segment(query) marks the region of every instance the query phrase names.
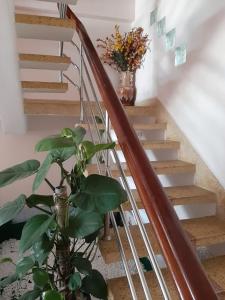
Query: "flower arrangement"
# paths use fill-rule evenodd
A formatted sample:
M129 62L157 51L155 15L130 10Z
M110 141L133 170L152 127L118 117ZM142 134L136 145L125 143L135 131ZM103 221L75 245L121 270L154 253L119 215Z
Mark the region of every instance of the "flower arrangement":
M120 72L121 71L125 72L129 71L133 72L140 68L143 62L143 59L149 45L149 39L147 34L144 34L143 28L139 27L133 29L127 33L121 34L118 24L115 27L115 33L110 36L112 37L106 37L105 40L101 39L97 39L98 45L96 46L105 50L101 56L102 61L115 69Z

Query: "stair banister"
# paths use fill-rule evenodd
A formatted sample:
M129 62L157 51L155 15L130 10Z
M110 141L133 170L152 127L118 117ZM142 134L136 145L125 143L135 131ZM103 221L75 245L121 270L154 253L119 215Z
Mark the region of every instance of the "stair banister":
M206 299L211 300L218 299L214 290L207 276L204 271L196 254L182 227L171 203L167 197L157 176L154 171L144 150L136 134L131 126L124 110L107 75L90 38L84 26L69 7L67 9L67 17L75 21L76 26L76 30L81 41L83 48L97 84L98 88L116 134L120 145L140 196L142 202L153 227L161 248L168 267L171 273L181 298L187 300L191 299L202 300Z

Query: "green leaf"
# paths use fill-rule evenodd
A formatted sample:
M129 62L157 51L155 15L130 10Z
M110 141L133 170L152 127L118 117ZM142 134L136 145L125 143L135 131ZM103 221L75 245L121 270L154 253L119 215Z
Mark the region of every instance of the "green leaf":
M33 257L31 256L30 256L22 258L17 264L16 267L16 273L20 279L26 275L29 270L33 267L35 263Z
M49 153L40 167L37 173L33 183L33 189L32 187L33 192L38 189L42 182L45 178L50 168L53 161L51 153Z
M7 204L0 209L0 226L4 225L4 224L13 219L17 216L20 211L24 208L25 204L25 199L26 199L25 195L21 195L15 200Z
M23 229L21 239L19 245L19 249L20 253L24 253L27 250L35 243L40 240L41 237L54 222L54 215L50 217L46 215L42 214L41 215L37 215L31 218L25 225Z
M86 258L79 257L75 257L74 259L73 257L72 263L77 269L79 272L85 275L88 275L92 269L92 266L90 261Z
M85 180L80 192L77 196L72 199L74 204L78 207L86 211L91 211L95 210L102 214L108 212L117 208L121 204L127 201L127 196L125 191L122 187L119 182L112 178L95 174L87 177Z
M49 151L62 148L72 147L74 146L74 142L72 138L60 137L62 136L57 135L53 135L43 139L37 143L35 147L35 151L40 152L45 151Z
M102 299L107 299L108 293L107 286L105 281L102 275L96 270L92 270L89 275L82 279L82 290L89 294L89 293L93 295L95 297Z
M86 243L90 243L94 241L99 236L100 230L97 230L97 231L85 237L85 241Z
M86 133L86 131L83 127L79 126L76 127L72 129L68 128L64 128L61 132L61 136L64 137L68 138L72 138L73 140L77 146L81 143Z
M44 288L48 282L49 281L49 277L48 273L44 270L40 269L35 269L33 272L33 280L36 286L40 288Z
M0 259L0 264L8 263L12 263L13 265L13 261L12 258L8 257Z
M76 149L73 145L73 147L64 148L51 151L52 160L55 162L59 161L63 162L67 160L73 155L76 153Z
M7 277L0 281L0 290L3 289L14 282L18 280L19 280L18 275L16 274L12 274L14 275L11 275Z
M69 225L67 230L70 237L79 238L84 238L84 237L93 233L99 229L103 226L103 219L101 215L95 212L80 212L78 215L69 219Z
M81 277L79 273L77 272L75 272L72 276L71 274L69 281L68 286L71 291L75 291L81 287Z
M46 206L50 207L54 206L54 203L53 196L39 195L34 194L32 195L26 199L26 203L28 207L32 208L33 207L41 204Z
M27 160L27 161L4 170L0 172L0 187L3 187L12 183L16 181L17 180L25 178L30 176L37 172L38 169L40 165L39 161L35 160Z
M64 297L58 292L54 290L50 290L43 293L43 300L64 300Z
M21 296L18 300L34 300L41 296L41 291L37 289L35 290L26 292L26 293Z
M96 145L89 141L83 141L81 144L81 148L82 148L85 154L85 155L84 159L89 160L98 152L103 150L112 149L115 147L115 143L102 144L98 144Z
M44 263L53 247L54 243L54 241L50 240L47 234L43 234L41 238L38 242L34 243L33 248L33 254L36 261L38 262L39 266L42 266L43 262Z

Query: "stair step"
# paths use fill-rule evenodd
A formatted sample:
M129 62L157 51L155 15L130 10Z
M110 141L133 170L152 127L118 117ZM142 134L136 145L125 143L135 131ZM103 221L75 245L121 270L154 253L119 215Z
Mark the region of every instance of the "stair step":
M206 217L195 219L185 220L181 220L181 223L189 238L195 247L202 246L208 246L213 244L217 244L225 242L225 222L220 221L217 217L213 216L214 217ZM109 241L101 241L99 245L100 250L103 257L106 263L116 262L120 260L120 255L117 246L114 233L112 230L112 239ZM135 226L130 226L130 230L133 237L134 241L139 257L147 256L147 252L142 238L139 229L137 225L133 225ZM147 223L145 226L147 233L155 253L161 253L160 248L154 234L151 224ZM127 259L131 259L132 255L125 231L123 227L118 228L122 241Z
M215 257L207 260L203 262L203 265L210 279L212 279L214 283L215 282L217 286L217 290L221 289L219 294L220 296L219 298L220 300L225 299L225 294L224 289L225 291L225 272L224 274L225 266L225 256L221 256L219 257Z
M73 37L75 30L75 23L71 20L67 19L63 19L52 17L32 15L20 14L16 14L15 19L16 25L17 37L21 38L34 39L46 40L63 41L71 41Z
M134 129L137 131L141 131L158 130L166 130L167 126L167 124L165 123L151 123L145 124L139 123L135 123L133 124L132 124Z
M131 125L133 126L133 128L137 131L146 131L161 130L165 130L167 126L167 124L165 123L153 123L145 124L139 123L135 123ZM98 124L98 129L105 129L105 125L103 124ZM84 128L89 129L89 128L88 124L84 124L86 123L80 125L84 127ZM94 124L90 124L91 129L96 130L96 128Z
M202 262L207 273L217 295L219 300L225 299L225 278L224 274L225 262L225 257L224 256L215 258ZM121 277L117 278L111 279L107 281L109 289L112 295L112 300L118 300L116 299L125 300L130 300L131 296L129 287L128 282L126 277ZM151 295L153 300L163 300L164 298L162 294L157 280L155 275L153 271L145 272L145 277L149 287ZM170 293L171 299L175 300L179 300L180 298L177 292L175 285L169 272L167 269L163 269L162 273ZM145 298L142 285L137 274L132 276L132 277L137 295L137 298L141 300Z
M168 197L172 202L173 205L180 205L199 204L203 204L216 203L217 199L217 198L216 194L212 192L195 185L192 185L188 186L183 186L165 187L164 190ZM137 202L138 207L139 209L143 208L139 195L137 191L138 190L133 190L132 193ZM129 202L127 200L127 202L123 204L123 208L126 210L131 210L131 206Z
M22 81L21 83L23 92L27 92L40 93L44 92L45 93L65 93L68 89L68 83L50 82L46 82L28 81Z
M71 62L69 57L63 56L56 56L48 55L28 54L19 54L19 60L20 68L25 69L37 69L52 70L56 70L63 71L67 70Z
M178 160L172 160L168 161L154 161L150 163L153 167L157 175L170 174L175 174L184 173L195 172L195 165L193 164ZM94 173L98 173L98 168L96 164L92 164L88 165L87 169L90 174ZM113 177L120 177L120 173L116 165L112 165L110 168ZM131 174L125 163L121 163L122 166L126 176L131 176ZM104 169L104 164L103 167Z
M217 199L217 198L216 194L210 191L194 185L189 185L191 186L182 186L168 187L164 188L165 191L168 197L173 203L175 205L180 205L200 203L216 203Z
M99 244L99 248L104 260L106 264L114 263L120 261L121 259L119 251L117 246L115 233L114 232L112 228L111 233L111 240L101 240ZM143 241L141 237L140 231L137 225L133 225L135 226L130 226L130 230L133 237L136 249L140 258L141 257L147 256L147 252ZM118 227L119 232L123 245L126 256L128 260L133 258L132 254L127 237L125 231L123 227ZM156 253L160 253L160 248L156 239L151 225L148 223L145 227L148 235L150 237L150 241L153 249Z
M149 131L156 130L165 130L166 128L166 123L156 123L144 124L140 124L135 123L131 125L134 127L133 128L138 131L141 130L145 130ZM82 123L81 126L82 126L87 130L89 130L89 126L94 131L96 131L96 128L94 124L90 124ZM103 124L98 124L98 129L105 129L105 125ZM113 131L113 128L112 129Z
M154 104L147 106L125 106L124 108L129 116L136 116L147 117L155 115L156 111L156 105Z
M45 115L66 116L70 116L77 115L80 110L80 103L77 99L77 101L59 100L52 100L46 99L42 100L34 99L25 99L25 104L27 107L26 112L27 114L36 115ZM129 116L136 115L141 115L142 111L147 117L155 112L155 107L153 106L144 107L136 106L134 107L124 107L124 108ZM150 124L148 124L149 128L150 129L154 127L154 125ZM93 107L96 108L96 104L93 100ZM104 106L102 103L102 107L104 111ZM162 128L163 130L165 125L163 125ZM156 127L161 125L155 125ZM29 105L29 110L28 108Z
M47 2L62 3L69 5L76 5L77 4L77 0L39 0L37 1Z
M144 149L149 150L157 150L174 149L179 149L180 145L180 143L176 141L166 140L159 140L155 141L151 140L140 140L141 143ZM120 150L121 149L119 144L117 144L115 148L116 150Z
M210 216L206 217L186 220L182 221L183 228L188 232L191 239L193 243L196 247L201 246L209 246L215 244L219 244L225 242L225 222L220 220L215 216Z
M62 117L80 116L80 104L78 101L58 100L51 100L29 99L24 99L24 110L25 114L33 116L37 115L40 116L64 116Z
M108 280L107 279L107 284L112 296L111 296L110 300L128 300L132 299L130 291L128 282L126 277L118 277ZM165 299L162 294L156 277L153 271L145 272L145 278L149 288L151 296L153 300L163 300ZM165 269L166 270L162 270L163 277L167 285L172 300L178 300L179 298L175 285L169 272ZM138 300L142 300L146 299L143 290L139 277L137 274L132 275L134 285Z

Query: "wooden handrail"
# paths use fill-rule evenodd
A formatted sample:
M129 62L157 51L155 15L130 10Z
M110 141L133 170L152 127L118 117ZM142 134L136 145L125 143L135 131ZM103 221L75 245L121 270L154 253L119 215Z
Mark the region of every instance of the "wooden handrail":
M113 127L116 133L118 140L135 183L147 214L150 220L168 266L180 295L181 299L210 300L218 299L214 290L207 276L204 271L198 258L194 250L183 229L171 203L167 197L159 180L153 169L147 156L136 134L128 120L125 112L107 75L90 38L84 26L68 6L67 13L67 17L74 20L76 25L76 29L84 49L87 59L89 63Z

